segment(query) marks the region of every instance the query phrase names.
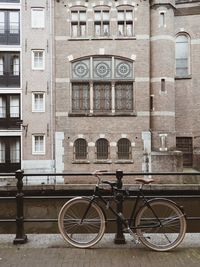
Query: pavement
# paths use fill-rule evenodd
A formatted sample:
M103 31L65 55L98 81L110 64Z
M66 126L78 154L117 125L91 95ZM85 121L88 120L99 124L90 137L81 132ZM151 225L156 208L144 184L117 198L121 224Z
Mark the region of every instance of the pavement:
M200 267L200 233L196 234L186 234L185 238L181 244L175 250L168 252L156 252L148 249L141 245L135 245L131 240L129 236L125 236L127 243L119 246L113 243L114 235L110 234L105 234L102 240L92 248L86 249L81 249L73 248L65 242L59 234L28 234L28 243L21 245L13 245L13 241L16 235L0 235L0 267L81 267L160 267Z

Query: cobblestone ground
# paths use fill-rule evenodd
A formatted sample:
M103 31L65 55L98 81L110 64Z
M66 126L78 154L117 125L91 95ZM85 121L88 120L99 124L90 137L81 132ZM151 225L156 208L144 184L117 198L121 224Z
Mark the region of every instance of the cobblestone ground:
M200 267L200 234L187 234L186 237L180 246L174 250L169 252L157 252L151 251L142 246L135 246L126 236L127 242L125 245L115 245L113 242L114 236L106 235L99 244L89 249L79 249L73 248L66 244L59 235L38 235L28 235L29 242L23 245L13 245L12 242L15 236L13 235L0 235L0 267L80 267L149 267Z

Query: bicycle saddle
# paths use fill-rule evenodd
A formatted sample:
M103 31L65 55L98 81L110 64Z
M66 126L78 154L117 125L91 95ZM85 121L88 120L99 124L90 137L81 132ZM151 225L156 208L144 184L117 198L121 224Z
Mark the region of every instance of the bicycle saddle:
M149 184L155 181L153 180L155 179L150 179L140 178L136 178L135 181L140 182L144 184Z

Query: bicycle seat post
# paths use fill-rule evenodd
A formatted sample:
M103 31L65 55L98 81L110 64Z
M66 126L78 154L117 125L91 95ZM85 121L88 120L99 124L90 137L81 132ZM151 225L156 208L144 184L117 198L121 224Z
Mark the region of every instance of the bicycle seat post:
M117 244L124 244L126 243L124 234L123 233L123 227L122 222L120 218L117 218L117 232L115 236L114 243ZM122 188L123 184L122 180L123 176L123 171L119 170L116 171L117 184L117 188L120 189ZM117 204L117 211L118 213L122 213L123 209L123 197L122 193L119 193L117 196L118 203Z

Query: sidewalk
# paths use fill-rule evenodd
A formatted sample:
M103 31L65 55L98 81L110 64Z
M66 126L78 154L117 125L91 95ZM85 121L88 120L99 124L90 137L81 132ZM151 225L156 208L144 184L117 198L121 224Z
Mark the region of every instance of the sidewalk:
M184 240L180 246L174 250L169 252L156 252L148 250L143 245L136 246L131 242L130 238L126 236L127 243L124 245L116 245L113 243L114 235L106 234L104 238L96 245L92 248L88 249L78 249L70 247L62 238L60 235L50 234L30 234L28 237L28 243L21 245L13 245L12 242L16 235L0 235L0 267L80 267L161 267L200 267L200 234L187 234Z

